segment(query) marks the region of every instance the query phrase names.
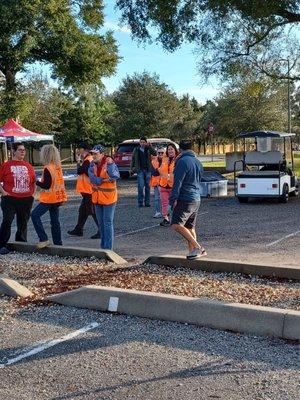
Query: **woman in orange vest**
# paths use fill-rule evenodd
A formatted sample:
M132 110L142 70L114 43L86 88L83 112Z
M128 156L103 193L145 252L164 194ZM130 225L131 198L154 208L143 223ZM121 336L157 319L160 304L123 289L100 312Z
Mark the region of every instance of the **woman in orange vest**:
M67 200L59 152L58 150L54 145L50 144L51 145L45 145L41 148L40 157L42 163L44 167L41 181L36 182L36 185L41 188L39 199L40 202L32 212L31 217L34 227L39 238L39 242L36 247L40 249L48 246L50 242L42 224L41 218L48 210L50 215L51 230L53 242L56 245L62 245L60 222L59 221L59 208L61 204Z
M72 236L83 236L83 229L86 222L90 214L94 220L97 227L97 233L91 236L91 239L96 239L100 238L97 220L94 207L92 203L92 186L88 175L88 171L90 163L93 159L92 155L90 154L91 146L85 144L80 145L78 150L79 152L76 158L77 164L77 173L78 175L76 187L76 192L80 193L82 197L81 203L79 207L78 214L78 218L76 226L72 230L68 230L67 233Z
M161 166L163 158L165 152L163 148L158 148L157 152L157 156L152 156L151 164L152 164L151 172L150 187L154 187L154 197L155 213L152 218L160 218L162 217L161 208L161 202L160 198L159 187L160 175L158 169Z
M116 205L118 195L117 194L117 190L116 181L120 176L118 168L111 157L105 155L105 148L101 145L97 145L90 151L93 155L93 160L90 165L89 170L89 176L92 187L92 201L95 206L95 210L99 228L100 230L101 242L100 244L102 249L106 249L113 250L114 227L113 224Z
M175 164L175 160L178 154L178 150L177 150L175 145L171 143L167 146L166 155L163 159L161 166L158 169L160 175L159 186L161 205L163 220L160 224L162 226L169 226L170 224L168 213L169 199L173 185L174 177L173 173Z

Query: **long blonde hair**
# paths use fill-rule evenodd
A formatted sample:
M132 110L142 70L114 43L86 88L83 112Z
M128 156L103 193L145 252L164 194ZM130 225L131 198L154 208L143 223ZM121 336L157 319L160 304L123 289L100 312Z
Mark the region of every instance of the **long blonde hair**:
M57 166L61 166L61 161L59 152L57 148L52 144L48 144L43 146L40 151L40 159L43 165L47 165L52 163L56 165Z

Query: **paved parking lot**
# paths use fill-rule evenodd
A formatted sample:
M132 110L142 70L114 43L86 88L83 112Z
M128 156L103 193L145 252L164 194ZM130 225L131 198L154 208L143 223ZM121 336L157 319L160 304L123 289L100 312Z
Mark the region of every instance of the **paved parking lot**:
M202 400L216 399L229 400L298 400L297 379L297 348L294 344L275 339L241 335L188 325L103 313L64 307L55 306L21 310L12 317L5 318L0 327L1 340L0 361L0 398L4 400L59 400L76 399L81 400L120 399L161 400L171 399ZM2 365L8 361L11 365Z
M291 198L288 204L278 204L277 200L254 201L247 204L239 204L230 191L228 197L204 199L199 214L197 229L200 240L207 249L210 258L232 260L247 261L257 263L270 263L276 265L299 265L300 255L300 198ZM143 260L150 255L157 254L186 254L186 246L183 240L169 228L159 226L159 220L153 218L153 209L137 207L136 194L136 179L119 181L119 201L117 207L115 219L115 251L127 259ZM66 232L74 227L77 217L77 212L80 199L74 192L70 191L70 201L61 208L61 221L64 244L89 247L99 247L99 241L89 239L91 235L95 233L95 226L92 219L88 220L83 238L69 237ZM37 238L30 222L29 227L29 242L36 242ZM46 228L50 233L49 218L46 214L44 219Z

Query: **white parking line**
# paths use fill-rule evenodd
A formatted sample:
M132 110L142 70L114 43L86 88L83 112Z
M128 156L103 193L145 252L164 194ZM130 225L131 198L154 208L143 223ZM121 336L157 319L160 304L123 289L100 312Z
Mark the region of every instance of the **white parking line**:
M40 343L38 346L32 348L32 347L23 350L22 354L14 358L8 360L3 363L0 364L0 369L12 364L13 364L25 358L32 356L58 344L66 341L72 339L77 336L93 329L99 326L99 323L95 322L92 322L84 327L67 335L57 339Z
M133 234L150 229L155 228L153 227L157 227L161 226L158 224L154 224L156 225L152 225L147 227L132 231L123 233L118 235L115 235L115 239L116 238L129 235ZM208 212L204 212L202 213L197 214L200 215L208 214Z
M117 235L115 235L115 238L124 236L129 235L140 232L146 230L156 227L157 227L161 226L158 224L157 224L147 227L132 231Z
M294 232L283 237L277 240L266 245L266 247L269 247L274 245L290 237L296 236L296 235L300 233L300 230L299 230L295 232Z

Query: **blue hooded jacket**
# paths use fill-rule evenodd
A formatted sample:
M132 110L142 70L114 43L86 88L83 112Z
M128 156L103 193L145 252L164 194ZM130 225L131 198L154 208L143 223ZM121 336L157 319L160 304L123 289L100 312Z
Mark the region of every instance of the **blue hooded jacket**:
M176 161L174 172L174 183L170 197L169 202L170 206L173 207L174 201L179 200L190 202L197 202L201 200L200 192L200 188L201 178L203 171L203 167L201 163L197 158L195 153L191 150L187 150L182 153Z

